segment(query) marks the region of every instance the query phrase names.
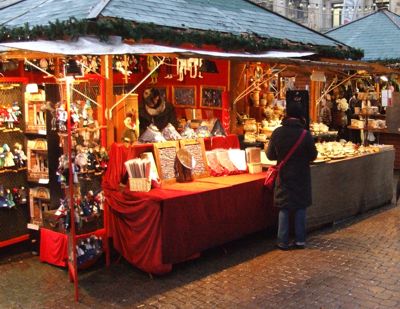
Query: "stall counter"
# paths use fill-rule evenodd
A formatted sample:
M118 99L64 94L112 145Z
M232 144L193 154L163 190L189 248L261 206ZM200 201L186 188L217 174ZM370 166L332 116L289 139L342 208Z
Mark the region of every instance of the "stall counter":
M106 200L106 204L109 208L108 236L112 238L115 249L126 259L141 270L156 274L163 274L171 271L173 264L196 257L204 250L244 236L277 224L277 209L273 207L272 196L263 188L264 173L251 175L246 174L223 177L210 177L198 179L190 183L179 183L160 188L153 189L149 192L131 192L126 188L114 187L112 173L108 172L103 183ZM313 205L307 210L308 229L313 229L354 215L372 208L381 206L391 201L392 193L394 149L376 153L312 166Z

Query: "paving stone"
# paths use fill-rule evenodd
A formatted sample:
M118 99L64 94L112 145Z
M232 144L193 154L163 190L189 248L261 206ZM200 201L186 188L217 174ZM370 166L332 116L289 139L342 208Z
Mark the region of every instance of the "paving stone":
M145 309L150 308L239 308L281 308L306 309L373 308L385 309L400 308L400 225L400 206L389 205L352 219L328 229L317 231L309 235L307 249L283 252L274 249L274 234L258 233L224 246L225 252L219 248L206 251L199 259L174 266L172 273L152 279L123 260L107 269L101 265L80 274L80 302L74 303L73 285L69 283L67 270L39 262L37 257L24 254L9 256L0 256L0 308L61 309L114 308L118 309L137 308Z

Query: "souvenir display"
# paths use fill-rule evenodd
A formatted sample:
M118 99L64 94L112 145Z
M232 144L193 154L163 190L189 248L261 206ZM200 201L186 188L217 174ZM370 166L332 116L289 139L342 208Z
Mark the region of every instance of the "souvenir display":
M95 235L91 235L90 237L83 239L79 239L77 242L76 248L77 260L78 268L82 268L86 264L93 262L103 253L103 249L102 238Z
M50 201L50 192L49 188L43 187L35 187L29 189L29 196L30 214L31 218L30 222L34 224L43 225L43 213L49 211Z
M247 171L246 156L245 150L237 149L229 149L228 152L229 160L231 161L238 171L244 172Z
M6 132L21 131L21 129L17 126L20 124L22 117L22 113L20 109L20 106L18 102L14 102L11 104L0 107L0 131Z
M25 187L23 187L5 188L3 184L0 184L0 208L12 208L21 205L23 205L27 204L27 191Z
M207 163L210 170L212 176L221 176L226 175L229 173L228 172L219 162L215 151L206 151L206 153Z
M225 130L222 125L219 119L216 119L215 123L214 121L214 125L211 131L211 136L226 136L226 134Z
M28 176L28 180L33 182L48 181L49 177L47 149L47 141L43 139L37 139L33 140L29 140L27 144L27 162Z
M149 125L145 131L139 138L139 142L144 143L150 143L165 142L166 140L163 136L161 132L159 130L155 125Z
M25 92L25 131L29 133L46 133L46 98L44 90L40 89L39 90L36 84L36 92Z
M198 137L195 131L191 128L190 123L189 121L185 126L181 134L182 138L185 139L196 139Z
M177 132L175 128L172 124L168 123L168 125L162 130L162 134L163 136L167 141L172 140L178 140L182 139L182 136Z
M227 170L229 174L233 174L233 173L237 172L237 169L230 159L229 157L228 150L224 149L213 150L216 152L216 156L219 163L222 166Z
M14 154L14 160L15 166L19 169L27 168L26 167L27 157L24 152L20 143L16 142L14 145L14 151L13 156Z
M211 135L208 127L202 125L198 127L196 131L197 136L200 138L210 137L210 135Z

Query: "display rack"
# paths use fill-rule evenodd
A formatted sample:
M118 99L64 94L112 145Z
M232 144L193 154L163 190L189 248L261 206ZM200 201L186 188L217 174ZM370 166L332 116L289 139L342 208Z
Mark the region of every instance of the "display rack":
M60 159L61 170L59 172L61 179L61 184L64 190L64 197L60 207L66 206L66 218L65 230L68 240L68 259L67 264L70 281L74 283L75 295L75 300L79 300L78 279L78 271L94 264L102 253L108 250L107 242L101 242L105 237L104 223L101 227L93 223L103 221L105 216L102 209L101 178L105 168L101 158L101 152L106 142L101 138L102 121L101 116L103 112L102 104L96 101L101 98L102 78L94 81L78 80L71 76L67 76L59 80L61 93L60 104L64 105L62 111L66 113L66 118L57 113L57 123L63 160Z
M30 216L29 211L27 195L26 160L25 161L26 145L26 140L23 132L25 127L24 122L24 107L23 100L24 86L27 82L27 79L23 78L4 77L0 79L0 145L1 149L0 156L0 242L0 248L4 247L28 240L29 236L27 225Z

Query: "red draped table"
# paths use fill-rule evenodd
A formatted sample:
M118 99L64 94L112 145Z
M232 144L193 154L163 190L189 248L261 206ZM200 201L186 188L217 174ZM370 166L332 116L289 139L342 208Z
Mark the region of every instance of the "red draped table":
M68 259L68 235L64 233L54 231L44 228L40 228L40 261L48 263L57 266L66 267ZM92 235L96 235L98 237L104 237L105 233L105 229L100 229L93 232L85 234L77 235L77 239L81 239L89 237Z
M114 247L126 259L140 269L149 273L162 274L171 271L173 264L187 260L199 254L204 250L230 241L273 225L276 221L277 212L272 206L271 198L263 188L264 174L245 174L222 177L210 177L198 179L189 183L176 183L153 189L149 192L131 192L126 188L121 188L119 184L122 176L125 172L123 162L135 156L146 147L141 145L139 150L134 146L127 148L119 144L114 144L111 149L109 167L103 181L103 188L108 209L108 236L112 238ZM214 138L206 140L206 149L223 148L238 148L239 144L236 135L222 138Z

